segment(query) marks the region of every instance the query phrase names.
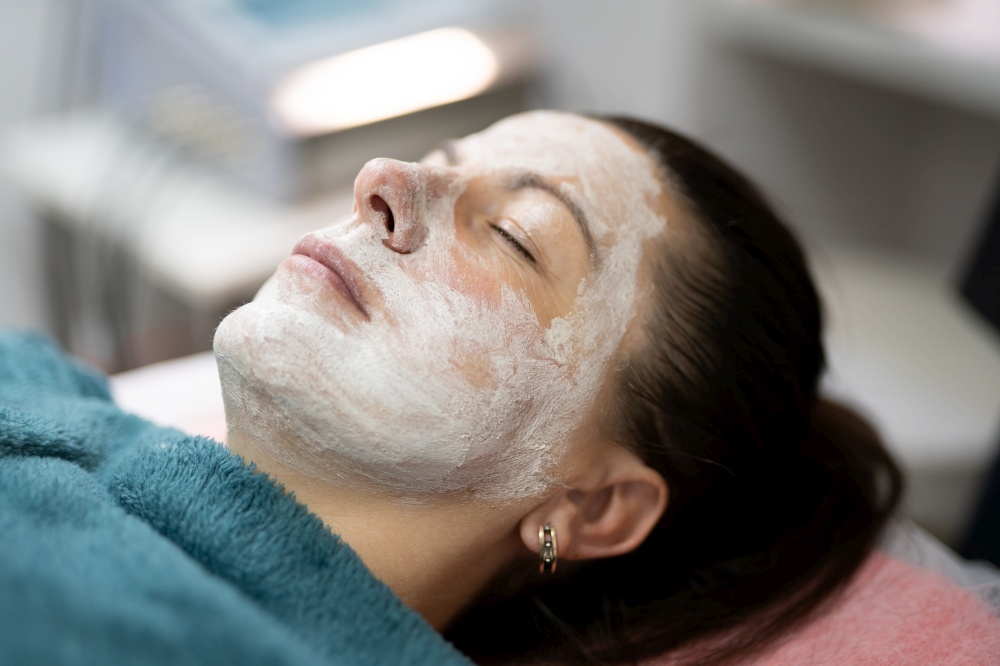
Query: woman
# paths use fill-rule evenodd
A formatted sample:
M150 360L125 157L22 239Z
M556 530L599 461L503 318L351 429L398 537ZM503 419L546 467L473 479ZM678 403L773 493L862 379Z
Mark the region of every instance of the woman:
M220 656L219 635L257 641L239 659L445 662L461 659L368 573L472 658L482 662L627 663L659 657L700 665L761 655L821 612L863 564L899 497L899 473L869 428L851 414L818 398L816 385L823 366L819 305L798 246L749 184L717 159L674 134L634 121L538 112L512 117L476 135L444 145L418 165L378 159L365 165L355 182L355 212L348 221L305 236L254 301L224 319L214 339L229 426L227 445L254 468L205 441L180 441L134 419L112 414L99 385L36 349L44 370L20 371L8 355L8 377L51 385L42 396L5 395L18 406L5 413L8 446L18 441L19 466L32 456L73 462L113 507L101 507L121 545L123 529L142 544L134 553L186 585L177 602L195 615L178 619L197 656ZM124 636L154 635L155 650L106 654L118 657L177 652L177 645L140 618L165 591L145 580L133 559L92 565L122 589L140 588L138 621ZM90 591L87 582L61 580L44 549L27 546L14 560L51 588L66 584L73 599ZM102 435L75 441L68 425L45 421L53 412ZM24 654L53 657L35 640L6 636ZM49 402L53 393L70 402L39 416L26 407ZM24 519L12 522L30 544L41 532ZM186 569L191 559L211 574L209 581ZM122 621L114 596L101 609ZM325 528L338 535L359 555L366 569ZM235 615L249 632L227 624Z

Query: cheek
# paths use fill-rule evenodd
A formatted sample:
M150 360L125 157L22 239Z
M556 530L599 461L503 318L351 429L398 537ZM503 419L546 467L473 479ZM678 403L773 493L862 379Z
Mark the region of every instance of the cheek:
M498 363L499 355L487 345L477 341L458 341L453 350L449 360L450 370L464 382L473 388L478 389L496 390L502 385L502 374Z
M451 248L447 260L431 279L442 281L450 288L462 294L483 307L503 311L512 322L515 313L509 312L511 308L517 309L517 321L522 325L526 314L529 322L539 329L547 328L553 319L565 315L572 309L579 285L579 279L566 283L570 286L556 285L545 286L539 276L530 274L531 268L518 268L512 259L495 250L478 253L459 246Z
M446 259L439 264L436 274L428 279L443 282L450 288L468 298L480 306L493 310L501 308L503 304L504 286L510 282L503 267L490 262L458 243L454 243L449 249Z

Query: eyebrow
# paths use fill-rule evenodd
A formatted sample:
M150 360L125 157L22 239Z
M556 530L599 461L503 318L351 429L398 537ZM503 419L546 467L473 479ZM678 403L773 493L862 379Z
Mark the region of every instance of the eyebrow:
M578 224L588 249L588 255L592 262L596 263L599 258L596 246L588 219L580 205L562 190L547 180L539 174L532 172L522 172L516 174L508 186L511 191L529 188L538 189L544 191L557 199L567 208ZM448 139L440 143L437 148L442 151L449 166L456 166L460 162L458 154L456 140Z
M598 255L596 246L587 217L581 207L569 195L539 174L531 172L524 172L515 175L509 186L512 191L528 188L539 189L558 199L567 208L578 224L588 248L588 255L594 263L598 260Z

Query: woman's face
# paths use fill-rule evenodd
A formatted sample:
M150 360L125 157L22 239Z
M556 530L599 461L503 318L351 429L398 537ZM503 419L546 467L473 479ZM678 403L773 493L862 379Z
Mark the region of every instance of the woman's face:
M448 143L417 164L381 159L368 162L355 180L355 214L346 221L306 235L253 301L225 319L215 339L230 428L240 429L284 463L325 481L373 483L413 497L470 490L495 501L540 493L554 481L545 473L569 451L592 413L608 367L636 310L643 243L665 231L663 195L653 164L643 152L606 125L566 113L536 112L511 117L476 135Z

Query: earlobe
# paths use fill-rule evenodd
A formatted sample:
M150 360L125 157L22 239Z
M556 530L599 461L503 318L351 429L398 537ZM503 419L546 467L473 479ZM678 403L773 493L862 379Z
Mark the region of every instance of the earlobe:
M527 548L537 553L539 549L538 536L539 526L551 524L559 541L559 558L577 560L611 557L631 552L642 543L657 524L666 507L669 489L662 476L629 451L619 449L608 454L602 473L580 479L536 508L523 518L520 527L521 538Z

